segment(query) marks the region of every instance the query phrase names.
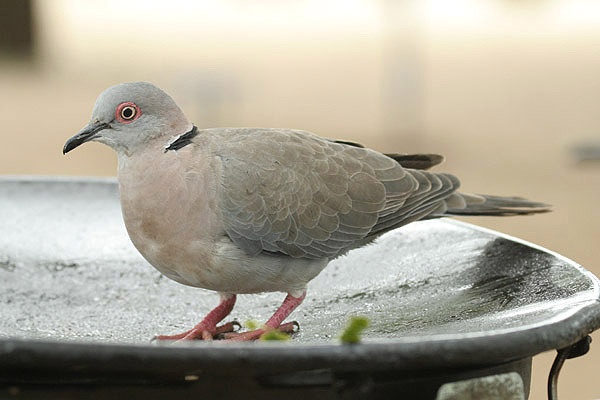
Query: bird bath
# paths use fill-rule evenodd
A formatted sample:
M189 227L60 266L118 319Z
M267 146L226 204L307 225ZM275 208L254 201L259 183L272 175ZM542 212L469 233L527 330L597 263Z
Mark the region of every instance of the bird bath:
M307 300L292 316L302 327L290 342L235 344L197 342L171 345L149 341L154 335L175 333L191 328L219 299L213 292L183 286L163 277L140 256L129 241L121 217L116 181L109 179L85 179L8 177L0 179L0 397L11 391L32 395L102 397L134 393L150 398L171 395L221 394L297 398L382 398L402 393L408 398L446 399L471 381L502 388L507 397L518 392L527 397L532 356L547 350L569 348L600 326L600 284L597 278L575 263L559 255L526 242L468 224L446 219L418 222L386 234L373 244L335 260L309 285ZM240 296L231 318L265 321L285 295L281 293ZM351 315L367 316L371 322L359 345L341 345L337 338Z

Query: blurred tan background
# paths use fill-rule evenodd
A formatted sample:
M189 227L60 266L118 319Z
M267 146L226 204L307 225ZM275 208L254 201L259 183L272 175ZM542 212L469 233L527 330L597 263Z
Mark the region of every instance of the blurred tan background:
M85 144L85 149L62 156L63 142L86 124L97 95L108 86L128 80L150 80L171 94L197 126L259 126L301 128L326 136L361 142L374 149L395 152L438 152L448 157L441 169L459 175L465 191L507 195L519 195L554 204L554 213L526 218L473 218L468 221L529 240L567 256L600 275L599 242L600 161L579 161L573 146L585 146L589 153L600 143L600 2L589 0L439 0L253 1L233 0L213 1L81 1L73 0L4 1L0 7L0 121L1 125L0 174L67 175L115 175L116 161L113 151L97 143ZM589 355L566 363L560 378L559 394L562 399L599 399L600 334L596 333ZM535 357L531 399L544 399L547 374L555 353L551 352Z

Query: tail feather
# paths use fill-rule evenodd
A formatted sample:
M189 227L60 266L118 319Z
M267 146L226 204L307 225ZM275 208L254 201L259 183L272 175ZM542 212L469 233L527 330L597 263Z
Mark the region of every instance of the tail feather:
M446 216L504 216L527 215L542 213L551 211L551 206L544 203L526 200L520 197L508 197L485 195L478 195L455 193L463 198L465 205L464 207L455 200L448 198L448 208L443 215ZM454 204L460 205L454 208Z

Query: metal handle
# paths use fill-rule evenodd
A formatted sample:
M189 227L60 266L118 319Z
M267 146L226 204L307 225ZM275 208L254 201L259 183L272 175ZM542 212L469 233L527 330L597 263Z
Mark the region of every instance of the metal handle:
M547 388L549 400L558 400L557 390L558 378L561 369L566 359L579 357L585 355L589 350L592 339L589 335L574 344L565 348L557 350L557 354L550 371Z

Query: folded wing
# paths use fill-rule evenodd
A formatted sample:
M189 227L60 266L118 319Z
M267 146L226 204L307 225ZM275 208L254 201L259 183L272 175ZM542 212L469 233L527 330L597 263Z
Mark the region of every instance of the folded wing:
M250 254L265 252L281 253L294 257L317 258L334 258L354 247L364 244L388 230L421 218L431 213L445 210L445 201L459 186L458 180L450 174L433 174L425 171L405 169L392 158L368 149L324 139L303 131L268 129L234 129L220 132L226 137L219 141L217 154L222 160L223 169L220 192L220 205L226 232L236 244Z

